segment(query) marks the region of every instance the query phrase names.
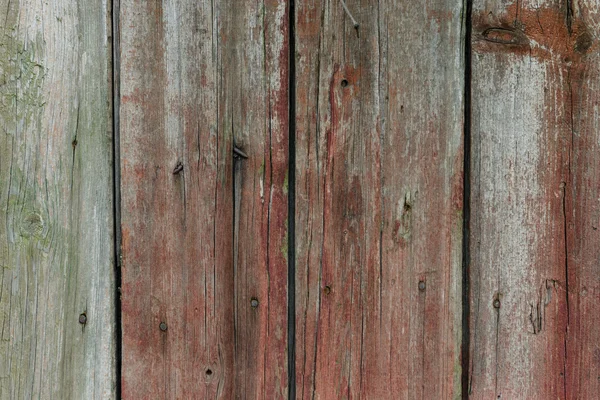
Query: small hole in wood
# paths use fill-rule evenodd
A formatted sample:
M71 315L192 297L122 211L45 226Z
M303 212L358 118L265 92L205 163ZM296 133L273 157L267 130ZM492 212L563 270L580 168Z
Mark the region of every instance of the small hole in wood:
M209 376L213 374L211 373L213 373L211 369L207 369L206 371L206 375L210 375Z
M324 288L324 292L327 296L328 295L331 293L331 287L329 286L325 286Z
M344 79L341 82L341 86L343 87L347 87L348 85L348 80Z

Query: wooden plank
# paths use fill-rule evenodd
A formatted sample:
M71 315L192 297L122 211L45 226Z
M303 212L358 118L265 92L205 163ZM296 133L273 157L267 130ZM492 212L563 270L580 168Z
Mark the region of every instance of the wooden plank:
M419 2L380 1L376 6L367 1L347 0L346 6L360 27L355 28L341 1L297 0L297 61L296 264L296 367L297 397L302 399L373 398L460 398L462 194L463 164L463 83L464 79L462 1L430 0Z
M600 34L597 3L593 1L520 1L478 0L473 3L473 72L472 103L473 115L471 267L472 272L470 393L473 398L597 398L600 380L600 328L597 322L599 283L599 240L597 231L599 206L597 103L599 75L596 37Z
M288 4L273 0L256 2L179 0L174 2L125 0L121 2L121 128L123 293L123 398L285 398L287 393L287 281L286 250L288 130ZM234 145L248 156L234 159Z
M103 0L67 1L0 0L0 205L0 374L0 399L86 399L115 397L114 281L111 105L110 74L110 3ZM79 322L80 314L85 314L85 325Z

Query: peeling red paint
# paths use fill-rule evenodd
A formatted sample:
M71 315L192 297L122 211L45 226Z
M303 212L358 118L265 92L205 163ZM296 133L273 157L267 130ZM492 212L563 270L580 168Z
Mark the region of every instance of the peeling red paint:
M456 305L451 299L458 299L452 289L458 275L462 214L452 208L462 202L462 157L462 123L462 109L449 107L452 103L444 87L462 88L462 71L450 65L443 85L437 67L431 64L433 51L428 41L419 47L421 57L405 58L406 43L421 43L412 30L444 43L434 51L451 60L458 52L460 17L451 4L428 3L424 6L435 15L416 14L409 19L402 18L404 5L397 3L351 9L361 18L358 32L345 22L343 7L329 8L317 2L300 3L296 28L299 54L297 105L298 117L296 219L297 260L296 375L298 398L454 398L459 391L454 361L458 360ZM427 290L419 291L419 279L427 280Z
M233 398L244 396L274 399L287 397L287 255L284 251L287 235L288 102L288 16L286 3L245 4L193 2L146 4L146 9L134 0L121 2L121 48L121 129L123 265L122 269L123 357L123 398ZM234 160L232 146L243 146L247 159ZM264 39L264 44L245 35L249 33ZM239 79L249 72L260 79ZM172 171L179 162L182 168L176 175ZM219 7L218 15L205 12ZM259 14L261 23L250 26ZM258 300L258 306L251 305L252 297Z
M588 377L582 385L579 362L584 356L582 350L597 333L582 334L581 328L590 318L577 301L582 268L581 259L586 257L580 243L592 240L574 231L587 223L579 217L590 193L581 178L594 162L581 162L581 154L588 154L586 142L595 135L587 123L593 114L586 87L597 74L597 43L594 33L598 17L586 13L586 3L553 3L538 7L518 1L501 11L476 8L473 18L473 72L474 148L486 150L474 157L496 156L507 163L494 165L495 172L474 168L474 181L485 179L485 188L474 186L471 242L476 246L472 248L471 359L470 387L472 398L533 396L537 398L586 398L586 386L597 387ZM503 138L493 143L482 141L495 123L515 126L516 132L497 133ZM531 261L519 272L507 264L515 253ZM492 289L503 293L502 306L494 309L488 305ZM511 110L500 119L486 108L491 106ZM527 242L510 241L507 236L527 235ZM517 105L519 101L527 102L535 112L526 112ZM530 171L523 172L520 163L535 160ZM494 197L507 198L504 204L494 205ZM519 214L522 222L512 226L507 220L514 221ZM476 165L487 165L488 159L474 161ZM481 87L493 88L490 93L477 91ZM506 215L503 221L496 220L495 215ZM526 98L511 98L514 92ZM525 368L529 379L522 381ZM535 147L523 152L524 145ZM506 192L499 192L493 188L503 188Z

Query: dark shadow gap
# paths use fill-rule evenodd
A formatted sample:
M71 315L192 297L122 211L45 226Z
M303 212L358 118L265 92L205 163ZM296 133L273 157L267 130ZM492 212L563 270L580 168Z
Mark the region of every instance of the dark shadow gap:
M294 0L289 0L289 26L288 30L289 36L289 83L288 87L289 93L289 112L288 116L289 134L288 144L289 148L288 183L288 290L288 399L296 399L295 348L295 248L295 220L296 166L296 76L295 54L296 52L295 29L295 4Z
M112 54L112 105L113 151L113 227L114 245L115 303L115 345L116 349L115 360L115 390L117 400L122 398L121 386L122 368L122 323L121 300L121 286L122 282L121 267L121 221L120 166L120 122L119 118L120 102L120 59L119 55L120 49L119 36L120 38L119 23L120 0L113 0L111 12L112 34L111 40Z
M471 78L472 74L471 67L472 58L471 51L472 17L472 0L465 0L465 8L464 68L464 153L463 176L463 226L462 259L462 327L461 360L462 373L461 378L462 399L468 399L470 394L470 275L470 229L471 171Z

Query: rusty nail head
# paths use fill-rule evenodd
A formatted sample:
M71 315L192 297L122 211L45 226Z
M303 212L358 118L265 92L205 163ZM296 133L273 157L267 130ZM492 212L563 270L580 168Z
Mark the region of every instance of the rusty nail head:
M253 308L257 308L259 304L258 299L254 298L252 298L251 301L251 307Z
M159 326L160 330L164 332L167 331L167 324L165 322L161 322Z
M83 314L80 314L79 319L79 323L85 325L87 321L87 317L85 313L81 313Z
M493 307L497 309L500 308L501 304L500 300L499 299L495 299L493 303Z
M183 163L180 161L178 161L173 171L174 176L175 175L180 173L183 169Z
M248 157L248 155L239 148L236 146L234 146L233 150L235 159L236 158L240 158L247 159Z
M425 281L421 280L420 282L419 280L418 287L420 291L424 291L426 289L426 285Z

